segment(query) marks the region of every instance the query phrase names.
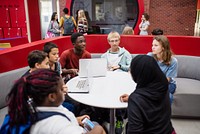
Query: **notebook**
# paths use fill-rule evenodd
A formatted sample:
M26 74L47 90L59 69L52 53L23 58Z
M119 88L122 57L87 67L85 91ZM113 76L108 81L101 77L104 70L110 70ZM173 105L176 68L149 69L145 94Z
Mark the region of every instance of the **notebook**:
M106 59L102 58L94 58L92 59L80 59L79 62L79 77L105 77L107 72L107 63Z
M75 87L67 90L69 91L67 92L72 93L89 93L89 79L87 78L85 79L77 79L77 81L75 81L76 83Z

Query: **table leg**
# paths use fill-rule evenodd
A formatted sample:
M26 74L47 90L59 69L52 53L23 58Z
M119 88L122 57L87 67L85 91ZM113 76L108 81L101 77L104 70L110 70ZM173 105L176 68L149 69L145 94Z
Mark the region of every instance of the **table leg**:
M110 109L110 134L115 134L115 109Z

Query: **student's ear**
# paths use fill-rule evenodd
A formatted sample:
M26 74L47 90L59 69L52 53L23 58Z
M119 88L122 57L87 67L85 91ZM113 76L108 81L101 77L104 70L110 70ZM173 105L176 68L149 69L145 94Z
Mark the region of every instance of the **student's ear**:
M39 63L35 63L35 68L38 68L36 69L40 68L40 64Z
M51 93L48 95L48 99L51 103L55 102L56 98L56 97L55 93Z

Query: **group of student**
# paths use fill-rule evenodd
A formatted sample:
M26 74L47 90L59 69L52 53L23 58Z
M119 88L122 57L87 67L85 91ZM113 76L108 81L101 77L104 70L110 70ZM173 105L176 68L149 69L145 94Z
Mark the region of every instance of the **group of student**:
M88 133L101 134L106 133L102 126L96 125L91 131L86 132L81 121L85 118L91 118L87 113L80 114L80 105L69 101L72 106L72 110L71 111L62 106L63 102L66 101L67 89L65 82L78 75L79 63L79 59L86 58L91 58L91 54L86 50L86 41L83 34L78 32L71 35L71 41L73 45L73 48L63 51L59 60L59 50L57 45L51 42L46 43L43 48L43 51L35 50L29 53L28 58L28 64L30 68L14 85L7 97L8 107L8 114L11 119L9 123L12 126L18 126L21 124L26 124L29 120L33 124L30 129L30 133L60 133L58 134L67 133L75 134ZM109 71L125 71L130 73L137 85L135 90L131 95L125 94L118 97L123 103L128 102L127 114L128 120L127 128L126 132L130 134L133 133L139 133L176 134L170 120L171 114L170 99L172 104L173 97L176 87L176 83L174 79L177 74L177 61L170 48L169 40L163 35L154 36L152 44L152 52L145 55L137 55L133 60L130 53L126 49L119 46L120 42L120 36L118 32L113 31L108 34L107 38L110 48L100 58L107 58L108 68ZM37 113L43 111L63 113L68 118L58 115L52 116L40 121L37 121Z
M77 11L76 21L73 16L68 15L69 11L68 8L64 8L63 11L63 15L60 19L60 23L58 20L58 16L57 12L53 12L50 23L48 27L47 33L49 33L49 32L55 36L55 37L58 36L62 35L65 36L70 35L76 31L85 34L87 33L89 24L88 23L89 20L88 19L89 16L87 17L86 11L82 10L82 9Z

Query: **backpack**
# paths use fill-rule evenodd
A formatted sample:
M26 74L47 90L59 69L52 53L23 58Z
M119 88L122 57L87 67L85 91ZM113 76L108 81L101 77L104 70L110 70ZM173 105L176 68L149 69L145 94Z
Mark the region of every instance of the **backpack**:
M22 124L18 126L15 126L11 127L9 123L10 119L10 116L7 114L4 119L4 121L2 125L0 130L0 134L28 134L32 125L33 125L29 119L28 121L26 124ZM71 121L67 116L61 113L57 112L37 112L37 114L38 118L37 118L36 122L41 120L45 119L54 115L60 115L65 117L70 121Z
M63 19L64 17L64 25L63 23L64 30L64 34L72 34L74 31L74 23L71 16L68 18L67 19L64 15Z

